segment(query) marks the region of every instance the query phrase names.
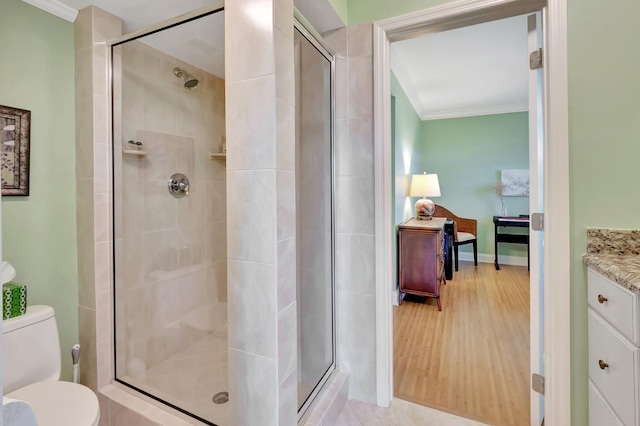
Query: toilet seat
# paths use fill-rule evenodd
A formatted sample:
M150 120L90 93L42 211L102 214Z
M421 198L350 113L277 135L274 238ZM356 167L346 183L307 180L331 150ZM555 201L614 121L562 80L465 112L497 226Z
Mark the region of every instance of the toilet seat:
M44 382L37 382L19 389L4 396L22 400L31 406L35 414L39 426L97 426L99 421L100 413L98 400L96 396L89 388L75 383L59 381L46 381Z

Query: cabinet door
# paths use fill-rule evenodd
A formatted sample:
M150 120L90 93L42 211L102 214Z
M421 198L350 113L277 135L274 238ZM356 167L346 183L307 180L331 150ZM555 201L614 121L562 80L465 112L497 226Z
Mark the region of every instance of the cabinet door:
M411 290L425 293L437 296L439 287L437 278L440 266L437 255L438 251L437 243L438 239L438 234L430 232L410 230L401 230L400 235L400 278L401 290Z
M591 381L589 379L589 426L623 426L623 425L608 406L603 397Z
M591 380L602 394L625 425L638 425L638 420L636 416L638 364L638 349L631 344L627 339L609 325L593 309L588 308L588 324L589 346L588 360L589 364L589 376Z

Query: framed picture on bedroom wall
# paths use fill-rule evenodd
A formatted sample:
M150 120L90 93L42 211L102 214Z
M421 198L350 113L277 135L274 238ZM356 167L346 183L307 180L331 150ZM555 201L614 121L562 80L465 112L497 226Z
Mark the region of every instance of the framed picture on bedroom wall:
M2 196L25 196L29 195L29 170L30 148L30 131L31 111L0 105L0 170L2 190Z
M502 196L530 196L530 186L529 169L513 169L511 170L502 170L501 172Z

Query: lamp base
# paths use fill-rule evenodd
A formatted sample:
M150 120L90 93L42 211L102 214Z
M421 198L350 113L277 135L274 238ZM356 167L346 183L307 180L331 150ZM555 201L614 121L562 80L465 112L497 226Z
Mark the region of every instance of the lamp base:
M417 201L415 205L416 217L419 220L431 220L433 214L435 210L435 206L434 202L426 198L422 198Z

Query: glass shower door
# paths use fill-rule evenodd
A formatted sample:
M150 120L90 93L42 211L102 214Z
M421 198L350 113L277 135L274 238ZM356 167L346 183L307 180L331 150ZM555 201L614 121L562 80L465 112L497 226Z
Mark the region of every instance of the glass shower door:
M303 27L295 30L296 104L296 214L298 340L298 407L302 413L335 366L334 294L333 277L333 176L332 153L332 58Z
M203 15L178 24L172 20L162 29L143 34L136 33L112 44L113 106L114 227L115 303L115 373L117 381L198 420L203 424L223 426L228 423L228 383L226 269L226 164L213 154L220 151L225 139L224 11L213 6Z

